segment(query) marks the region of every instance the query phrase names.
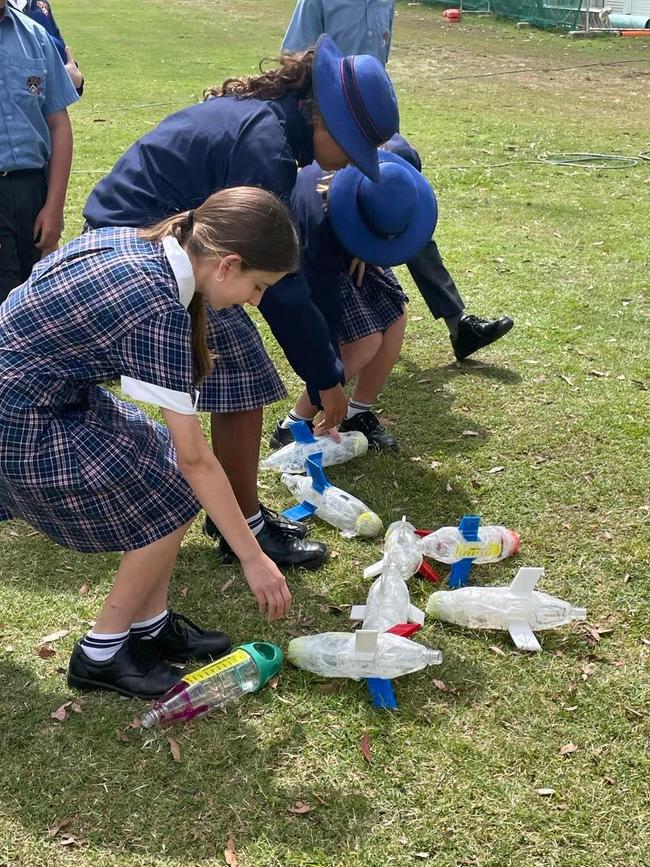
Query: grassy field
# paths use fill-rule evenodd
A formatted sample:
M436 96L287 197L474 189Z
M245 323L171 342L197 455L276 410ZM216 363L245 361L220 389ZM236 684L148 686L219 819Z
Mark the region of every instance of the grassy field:
M390 69L399 92L403 130L418 147L440 202L439 246L473 313L513 315L517 326L509 336L464 366L453 363L444 325L434 324L405 271L402 276L413 301L403 355L379 403L402 447L397 457L371 457L331 472L332 479L369 503L387 522L405 514L421 528L453 524L467 511L518 529L524 541L519 559L474 570L477 582L507 584L520 564L545 566L544 589L588 608L591 627L546 632L538 657L516 653L505 634L468 633L428 621L419 636L445 654L443 666L398 681L399 712L374 713L361 683L324 684L309 674L286 668L278 685L222 713L175 732L181 762L174 762L165 732L123 730L143 706L111 696L70 694L64 676L69 650L95 614L115 572L118 556L84 556L56 547L20 522L0 525L0 863L9 867L211 867L227 863L224 852L232 836L240 867L380 867L427 863L442 867L643 867L650 864L650 630L648 572L650 556L648 227L650 223L650 161L617 171L552 167L537 160L543 153L589 151L634 155L650 149L650 44L641 40L572 41L563 35L515 30L513 23L467 15L460 26L445 26L438 7L399 5ZM74 109L75 159L67 215L69 238L81 228L80 210L93 183L129 144L166 114L198 98L204 86L235 72L253 72L260 56L274 56L292 7L292 0L187 0L173 4L150 0L56 1L54 11L87 76L87 93ZM200 622L222 625L238 640L264 638L285 645L295 634L349 628L340 606L365 599L362 567L378 558L381 545L346 541L319 525L312 534L329 542L336 556L322 572L290 576L295 603L288 621L270 627L260 620L238 570L219 566L197 523L181 552L172 604ZM290 502L276 478L262 479L262 498L278 508ZM43 635L68 629L46 660L36 652ZM423 607L430 588L415 577L410 585L414 603ZM62 723L49 714L71 699L80 704ZM273 353L294 395L298 384L274 346ZM285 406L267 411L269 430ZM370 762L361 749L367 735Z

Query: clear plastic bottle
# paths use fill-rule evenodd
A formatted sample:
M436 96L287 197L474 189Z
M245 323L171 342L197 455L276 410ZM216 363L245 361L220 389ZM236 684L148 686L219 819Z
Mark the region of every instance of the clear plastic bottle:
M409 619L410 599L408 587L395 565L389 565L372 584L367 597L365 614L363 622L363 629L384 632L397 624L407 623Z
M403 517L400 521L391 523L386 532L384 546L384 563L394 565L403 579L407 580L418 571L422 563L423 555L420 544L420 539L416 534L414 526Z
M554 628L576 620L585 620L587 615L586 608L575 607L568 602L539 591L533 591L527 594L513 592L512 587L478 587L472 586L449 591L439 591L430 595L426 608L427 613L440 620L472 629L489 629L510 631L512 625L527 623L531 630L538 631Z
M479 538L477 542L466 541L457 527L444 527L420 539L422 553L426 556L447 564L452 564L462 559L472 557L477 564L496 562L518 553L520 548L520 538L514 531L502 526L479 526Z
M377 638L377 651L372 659L361 658L355 654L355 633L323 633L293 639L289 645L287 658L295 666L326 677L345 677L355 680L374 677L390 679L420 670L430 665L439 665L442 661L442 653L392 633L380 633Z
M368 449L368 440L362 432L356 431L339 433L341 440L338 444L334 439L328 436L319 437L308 443L295 441L272 453L261 461L260 468L274 470L282 473L297 474L305 474L305 464L307 457L318 452L322 452L322 466L326 467L341 464L359 456L366 454Z
M446 564L451 564L472 556L477 564L496 562L517 554L520 549L520 539L517 533L505 527L488 525L479 527L479 538L477 542L466 541L457 527L444 527L418 539L417 543L421 554ZM379 575L383 566L383 559L364 569L364 577L369 578Z
M266 642L255 642L239 646L228 655L187 675L165 694L159 702L142 716L141 721L144 728L179 721L185 722L238 699L244 694L257 691L281 669L283 662L283 655L280 647Z
M311 477L292 475L285 473L280 478L299 503L307 502L315 507L315 515L340 530L342 536L349 538L354 536L373 537L383 530L382 520L361 501L339 488L329 484L321 493L314 488Z

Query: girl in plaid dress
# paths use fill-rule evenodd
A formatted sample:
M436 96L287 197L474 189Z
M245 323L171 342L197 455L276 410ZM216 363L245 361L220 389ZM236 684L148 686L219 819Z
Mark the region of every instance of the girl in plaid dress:
M241 512L223 471L205 439L195 411L200 385L213 366L206 340L206 308L223 309L235 304L258 304L266 288L297 267L298 251L295 230L284 206L271 194L255 188L234 188L216 193L195 210L176 215L145 231L125 228L91 231L38 263L28 281L15 289L0 309L0 519L21 518L62 545L82 551L124 551L115 582L91 632L75 648L69 667L68 684L83 689L109 689L128 696L155 697L176 683L181 672L166 662L217 657L230 649L230 639L223 633L203 630L166 608L168 586L181 541L199 509L204 507L239 558L251 590L271 619L284 615L291 599L282 573L262 551ZM119 378L126 395L160 406L167 427L151 421L144 413L100 386L101 382Z
M377 147L392 136L398 128L397 104L392 86L380 62L368 56L342 57L332 40L323 35L314 48L300 54L283 56L279 66L251 77L234 77L206 91L206 101L172 114L131 146L92 192L83 211L89 226L147 225L163 217L193 206L215 190L241 184L260 186L288 201L296 179L298 165L308 165L314 158L331 171L353 162L370 177L378 177ZM287 394L262 344L256 327L240 308L209 314L209 344L215 352L215 368L202 387L199 409L211 412L212 445L227 474L240 506L264 551L280 566L317 567L327 559L326 545L304 538L306 527L280 518L258 502L257 475L264 406ZM268 293L260 308L293 368L308 385L315 403L323 408L329 428L344 418L347 402L341 385L343 368L330 343L329 329L297 276ZM219 541L224 560L231 561L236 556L208 517L205 530Z
M350 167L334 174L324 173L317 162L302 170L292 197L292 209L300 230L302 245L301 267L310 286L315 301L329 322L333 341L339 346L347 380L356 379L345 418L339 426L340 431L358 430L365 434L371 447L379 451L396 450L397 442L382 426L371 408L400 354L406 322L405 304L408 300L389 266L403 263L430 239L437 221L437 207L435 197L427 181L414 167L397 155L380 151L380 181L370 184L357 169ZM291 441L290 422L300 419L310 422L318 412L305 391L286 418L278 424L270 442L274 449ZM325 432L321 423L316 428L316 434Z

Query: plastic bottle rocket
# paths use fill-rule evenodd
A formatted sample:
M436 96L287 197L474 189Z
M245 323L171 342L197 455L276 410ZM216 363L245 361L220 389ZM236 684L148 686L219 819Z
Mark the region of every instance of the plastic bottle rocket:
M331 436L315 437L307 425L303 422L291 424L294 441L272 453L259 463L262 469L270 469L289 474L303 474L307 471L305 465L308 457L318 452L322 454L322 467L342 464L356 457L366 454L368 449L368 440L361 431L341 432L338 444Z
M452 564L467 558L474 558L474 562L478 564L496 562L519 553L520 539L517 533L503 526L479 526L479 540L475 542L466 541L457 527L443 527L419 539L418 545L422 554L445 564ZM383 561L379 561L364 570L364 577L368 578L373 577L381 572Z
M185 676L155 704L154 708L146 712L141 719L143 727L147 728L178 721L185 722L234 701L243 695L260 689L282 668L283 656L281 648L266 642L255 642L241 645L229 654Z
M294 638L289 645L287 658L295 666L326 677L345 677L355 680L366 678L392 679L442 662L442 652L390 633L369 633L375 640L375 649L368 651L357 651L357 643L364 633L339 633L333 632Z
M309 476L283 474L281 480L299 502L298 506L285 511L284 515L295 520L300 520L313 514L340 530L342 536L350 538L355 536L374 537L381 531L383 525L380 518L361 501L341 489L331 485L323 471L320 460L320 454L316 453L307 459L306 466Z
M454 590L436 592L431 595L426 606L427 613L443 621L474 629L487 629L508 630L518 649L539 652L541 647L535 636L534 631L550 629L578 620L586 620L587 613L586 608L576 607L565 601L533 589L545 571L541 568L524 567L519 569L510 587L466 587Z
M403 519L390 525L385 536L383 567L382 574L374 581L369 590L365 606L352 606L351 619L363 621L363 629L384 632L396 625L411 622L422 624L424 620L424 613L410 603L410 597L406 579L410 578L419 567L422 561L422 556L417 546L417 538L414 527Z

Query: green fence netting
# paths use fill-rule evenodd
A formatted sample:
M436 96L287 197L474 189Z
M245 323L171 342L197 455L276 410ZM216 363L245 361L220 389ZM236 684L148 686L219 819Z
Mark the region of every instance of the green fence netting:
M558 27L572 30L577 29L583 0L464 0L454 3L449 0L423 0L428 5L435 5L439 4L448 8L454 7L459 8L466 12L490 12L520 21L526 21L538 27Z

